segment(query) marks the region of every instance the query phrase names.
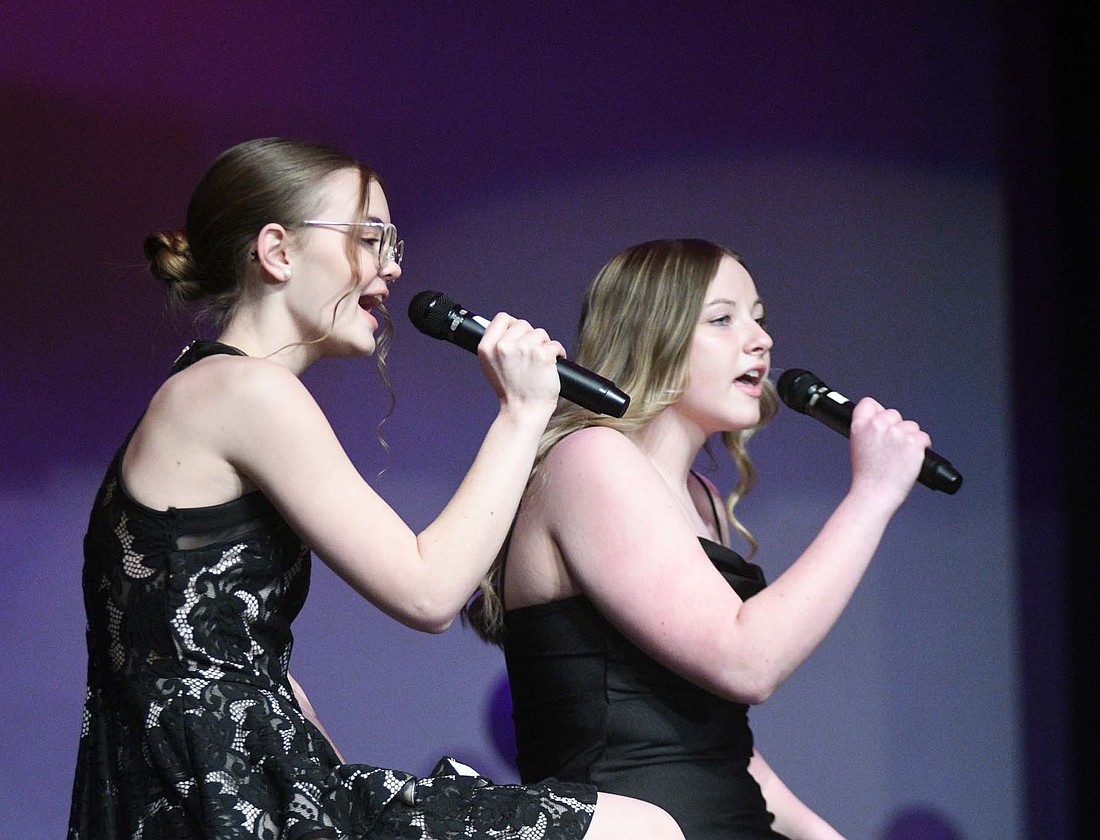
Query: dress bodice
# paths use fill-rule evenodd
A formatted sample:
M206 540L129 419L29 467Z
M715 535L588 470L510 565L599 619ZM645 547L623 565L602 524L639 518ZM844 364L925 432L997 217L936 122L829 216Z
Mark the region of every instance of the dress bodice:
M548 778L593 782L600 790L638 797L661 805L677 819L689 840L704 838L777 838L758 786L746 769L754 748L747 706L721 698L679 676L635 646L610 623L584 595L508 610L505 615L504 646L511 689L520 774L524 781ZM709 560L744 601L766 587L762 570L722 544L699 538Z
M111 462L96 499L85 538L84 586L90 650L106 680L144 680L200 673L211 678L229 677L270 689L286 684L286 671L292 644L291 624L307 599L310 575L310 551L264 496L255 492L217 506L155 510L140 503L127 492L120 469L128 438ZM196 342L177 360L173 373L212 353L240 353L236 349L210 342Z

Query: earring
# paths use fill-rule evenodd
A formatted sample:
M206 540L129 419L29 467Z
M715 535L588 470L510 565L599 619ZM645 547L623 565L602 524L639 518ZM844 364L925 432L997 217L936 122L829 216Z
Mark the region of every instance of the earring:
M292 273L290 266L284 268L282 274L284 281L288 281L291 279Z

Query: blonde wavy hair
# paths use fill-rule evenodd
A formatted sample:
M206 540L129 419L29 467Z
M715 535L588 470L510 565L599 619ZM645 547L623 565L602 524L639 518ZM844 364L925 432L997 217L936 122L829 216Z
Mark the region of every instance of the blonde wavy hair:
M606 426L627 433L637 431L680 398L688 384L691 343L707 290L724 256L744 264L737 252L700 239L670 239L641 243L616 254L599 272L583 300L574 359L577 363L614 382L632 398L623 418L597 415L571 403L561 402L543 435L526 492L530 494L540 481L541 467L550 449L566 436L587 426ZM758 543L736 516L733 509L755 484L756 472L746 449L747 440L777 414L778 397L771 381L764 382L760 422L752 429L724 432L720 437L737 470L738 480L725 502L732 526L748 542L751 557ZM485 641L501 643L504 611L500 589L505 545L463 615Z

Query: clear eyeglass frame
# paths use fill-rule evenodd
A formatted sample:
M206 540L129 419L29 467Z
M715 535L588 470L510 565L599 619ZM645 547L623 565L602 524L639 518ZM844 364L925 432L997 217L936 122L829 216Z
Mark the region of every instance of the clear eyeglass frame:
M350 222L344 221L322 220L307 220L300 222L301 226L314 227L357 228L371 228L380 230L377 254L379 261L379 267L383 268L391 262L400 265L403 258L404 246L404 241L397 238L397 229L395 225L375 220Z

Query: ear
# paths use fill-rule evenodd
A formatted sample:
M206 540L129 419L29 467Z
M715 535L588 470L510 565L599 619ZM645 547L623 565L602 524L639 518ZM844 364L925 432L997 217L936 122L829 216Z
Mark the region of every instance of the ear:
M262 270L265 281L283 284L290 276L290 258L289 254L290 234L281 224L269 223L262 228L256 239L254 252L255 258Z

